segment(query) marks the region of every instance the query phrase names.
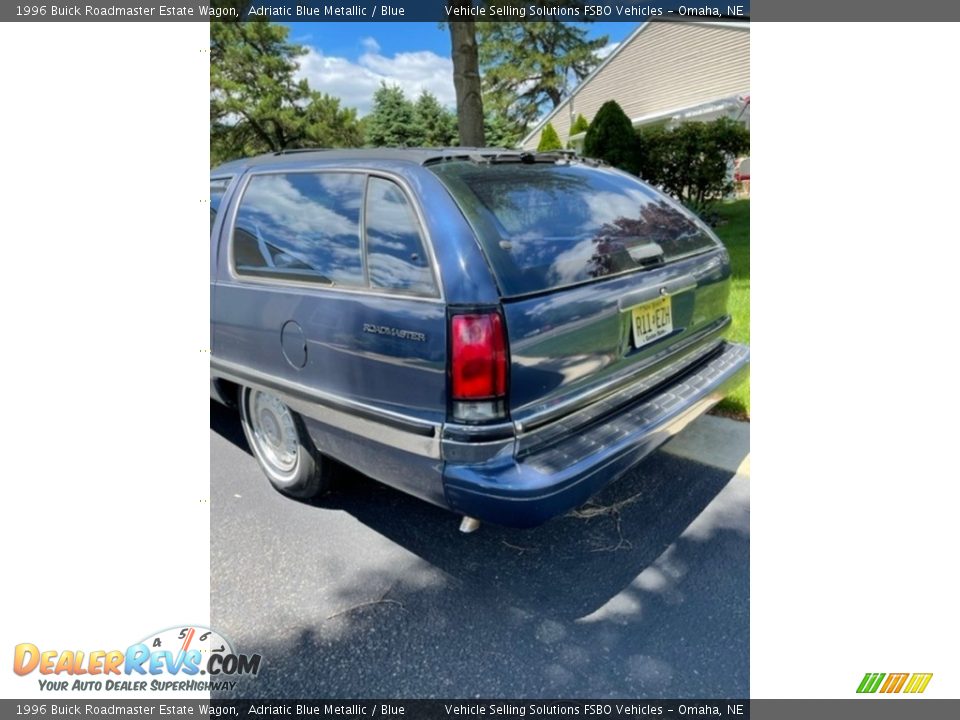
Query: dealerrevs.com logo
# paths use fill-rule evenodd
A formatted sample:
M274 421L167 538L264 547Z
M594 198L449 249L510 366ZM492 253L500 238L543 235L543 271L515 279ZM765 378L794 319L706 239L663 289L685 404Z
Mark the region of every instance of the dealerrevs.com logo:
M15 646L13 669L17 675L26 676L36 673L40 689L46 691L128 691L139 692L151 690L176 691L198 691L233 690L238 676L256 676L260 669L261 655L236 654L228 641L215 631L201 626L172 627L152 634L122 650L68 650L42 649L31 643L22 643Z
M874 693L891 694L901 693L912 694L923 693L933 676L933 673L871 673L867 672L864 676L855 692L870 694Z

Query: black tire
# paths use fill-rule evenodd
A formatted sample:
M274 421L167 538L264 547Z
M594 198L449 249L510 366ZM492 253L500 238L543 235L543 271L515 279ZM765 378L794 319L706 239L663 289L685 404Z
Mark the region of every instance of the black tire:
M267 392L244 387L239 387L238 402L243 430L250 449L264 473L275 489L286 495L301 499L312 498L328 490L330 485L329 465L316 449L307 432L303 420L276 396Z

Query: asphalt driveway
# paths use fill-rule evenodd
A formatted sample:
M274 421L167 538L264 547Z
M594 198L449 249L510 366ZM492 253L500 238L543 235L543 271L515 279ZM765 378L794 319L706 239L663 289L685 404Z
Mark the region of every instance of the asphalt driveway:
M702 418L672 443L575 512L533 530L511 530L485 525L474 535L460 535L456 516L342 468L334 492L311 504L285 498L270 487L247 448L235 413L211 402L211 624L241 651L263 654L261 675L237 686L233 696L270 698L571 697L698 698L747 697L749 656L749 427L717 418Z

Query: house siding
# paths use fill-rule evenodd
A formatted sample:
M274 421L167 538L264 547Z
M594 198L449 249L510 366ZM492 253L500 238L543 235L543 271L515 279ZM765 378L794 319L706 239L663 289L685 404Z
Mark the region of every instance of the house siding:
M607 64L582 83L572 95L548 118L564 142L569 139L569 129L577 114L582 114L591 121L602 104L611 99L616 100L631 119L692 106L748 91L750 87L749 68L749 26L740 27L678 22L652 22L631 37ZM540 126L523 141L522 148L535 150L542 130Z

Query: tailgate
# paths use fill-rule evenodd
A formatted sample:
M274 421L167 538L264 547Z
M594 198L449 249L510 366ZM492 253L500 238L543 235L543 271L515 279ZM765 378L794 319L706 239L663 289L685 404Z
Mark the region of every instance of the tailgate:
M716 345L730 321L726 311L730 269L726 252L719 249L657 268L530 297L504 301L503 305L509 341L511 365L509 406L512 418L523 426L539 416L551 414L581 399L592 399L656 372L660 378L665 364L675 364L678 371Z

